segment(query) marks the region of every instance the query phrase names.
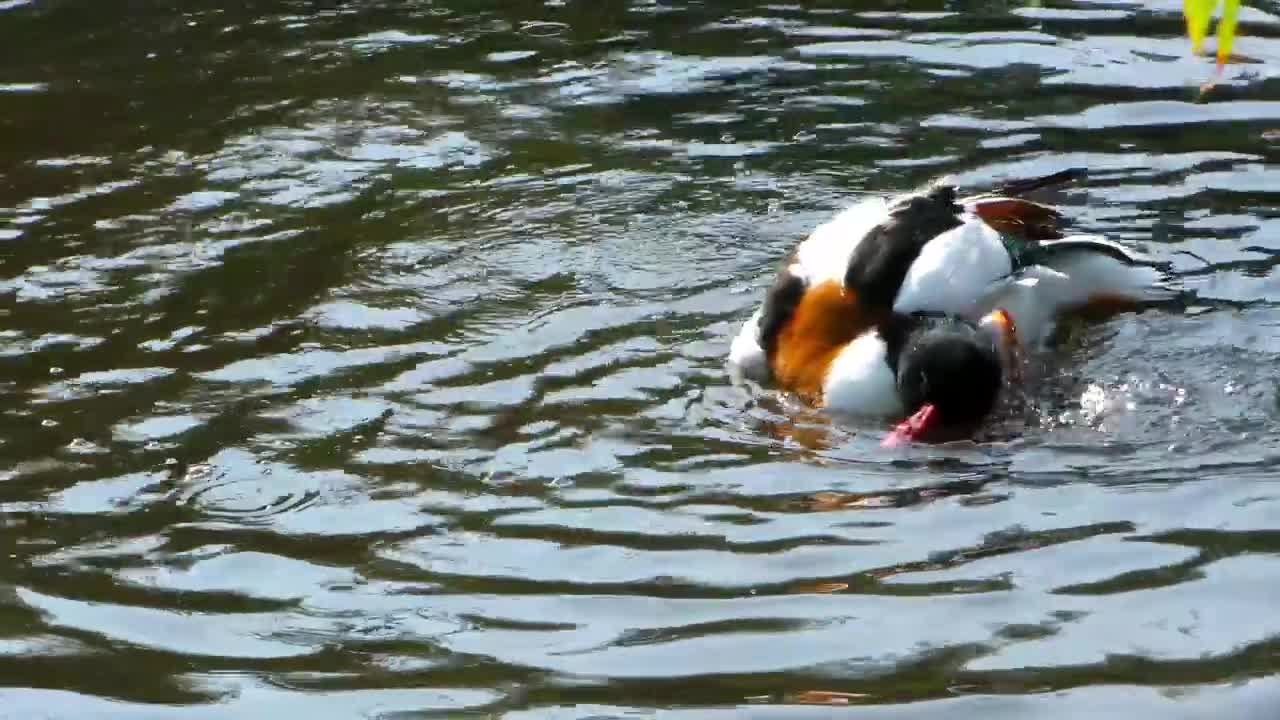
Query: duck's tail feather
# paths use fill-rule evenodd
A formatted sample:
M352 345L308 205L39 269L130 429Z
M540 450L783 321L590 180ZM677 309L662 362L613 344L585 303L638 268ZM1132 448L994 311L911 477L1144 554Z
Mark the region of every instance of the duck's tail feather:
M1178 278L1172 271L1172 262L1159 261L1122 244L1099 236L1077 235L1038 243L1031 252L1030 264L1042 265L1065 272L1073 277L1075 285L1093 294L1127 297L1141 303L1157 303L1177 299L1186 293Z
M1009 181L988 190L961 199L959 203L964 204L987 198L1017 198L1041 190L1083 180L1087 177L1087 171L1082 168L1071 168L1040 177Z
M1167 267L1168 263L1158 261L1125 245L1098 235L1071 235L1060 238L1045 240L1037 243L1032 251L1036 262L1051 264L1053 259L1060 258L1078 253L1091 253L1104 255L1124 264L1128 265L1158 267Z
M1006 182L990 193L1000 195L1015 197L1023 195L1039 190L1082 180L1087 177L1087 171L1082 168L1071 168L1040 177Z

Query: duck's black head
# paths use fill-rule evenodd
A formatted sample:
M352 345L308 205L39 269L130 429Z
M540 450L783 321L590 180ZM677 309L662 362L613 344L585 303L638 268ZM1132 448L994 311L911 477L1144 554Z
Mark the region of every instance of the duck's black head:
M895 372L898 393L909 415L886 443L892 445L907 439L936 443L970 436L995 407L1004 379L1002 355L1004 325L997 323L972 324L959 318L949 317L912 318L898 331L899 342Z

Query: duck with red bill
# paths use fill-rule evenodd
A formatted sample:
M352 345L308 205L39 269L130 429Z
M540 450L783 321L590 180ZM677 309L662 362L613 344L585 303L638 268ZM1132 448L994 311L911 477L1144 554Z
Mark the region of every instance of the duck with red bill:
M1019 365L1018 340L1012 315L1002 309L995 309L975 325L958 318L945 318L918 331L904 344L897 361L896 383L898 391L910 413L881 443L883 447L899 447L911 442L937 443L962 439L971 435L989 414L1007 377L1016 377Z
M882 447L891 448L904 446L914 441L924 439L936 423L937 407L931 404L925 404L913 415L899 423L881 443Z
M1041 347L1065 314L1090 311L1096 306L1133 307L1177 295L1166 272L1106 238L1064 233L1061 211L1018 196L1077 178L1078 172L1065 171L1042 178L1011 182L991 192L962 198L953 184L939 183L919 191L886 198L865 198L816 228L784 261L762 302L732 342L728 362L734 377L765 383L835 415L905 419L886 444L908 441L943 442L971 437L993 409L1004 384L1018 379L1017 347ZM1015 315L1019 326L1015 342L1011 321Z

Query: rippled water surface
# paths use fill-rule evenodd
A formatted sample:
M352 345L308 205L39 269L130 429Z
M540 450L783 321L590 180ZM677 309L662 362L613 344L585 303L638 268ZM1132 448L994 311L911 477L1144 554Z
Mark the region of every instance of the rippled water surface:
M1195 102L1214 65L1189 53L1178 2L801 2L642 0L92 3L0 2L0 716L76 718L634 717L731 718L1271 717L1280 703L1280 499L1276 369L1280 358L1280 7L1260 2L1244 11L1240 55L1205 102ZM778 262L810 228L864 193L905 191L946 173L972 188L1072 167L1089 168L1089 181L1054 194L1078 228L1127 241L1176 267L1193 298L1184 304L1072 327L1043 366L1029 408L979 444L890 451L878 447L885 428L838 426L770 391L732 385L723 364L730 338L758 302Z

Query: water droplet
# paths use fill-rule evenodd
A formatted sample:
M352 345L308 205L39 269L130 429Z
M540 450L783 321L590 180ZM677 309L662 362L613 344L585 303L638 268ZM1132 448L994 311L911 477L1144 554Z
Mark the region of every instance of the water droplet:
M191 481L198 481L209 478L213 473L213 466L205 463L190 465L184 479Z
M99 447L92 442L83 438L75 438L66 446L68 451L79 454L85 454L104 451L104 449Z

